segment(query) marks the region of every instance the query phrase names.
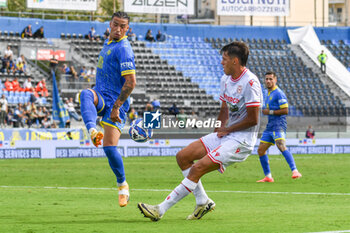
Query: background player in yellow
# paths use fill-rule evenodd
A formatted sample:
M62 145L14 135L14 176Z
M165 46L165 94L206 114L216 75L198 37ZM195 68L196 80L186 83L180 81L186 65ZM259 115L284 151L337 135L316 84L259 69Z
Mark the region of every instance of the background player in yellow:
M256 181L259 182L275 182L271 174L268 156L266 152L270 146L276 144L278 148L284 156L292 171L292 179L300 178L302 175L298 171L295 164L293 156L288 150L286 146L285 139L286 132L287 126L286 115L288 115L288 102L286 97L283 91L276 85L277 81L277 78L275 73L271 71L265 73L265 85L268 92L264 95L264 99L263 114L268 116L268 123L264 132L260 140L260 144L258 150L260 160L265 176L263 179Z

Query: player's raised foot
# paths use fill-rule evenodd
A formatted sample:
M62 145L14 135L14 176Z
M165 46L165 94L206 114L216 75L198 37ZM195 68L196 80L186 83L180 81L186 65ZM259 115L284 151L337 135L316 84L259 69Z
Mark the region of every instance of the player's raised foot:
M125 185L118 187L119 201L119 203L120 207L124 207L128 204L130 196L129 191L129 187L127 183L126 185Z
M187 217L187 220L198 220L202 218L203 216L209 212L214 210L216 205L215 202L210 199L208 199L206 203L203 205L196 205L195 209L192 214Z
M103 132L95 130L94 130L90 133L91 137L92 143L97 147L102 144L102 140L104 136Z
M138 203L138 207L143 215L147 218L150 218L151 221L159 221L162 217L159 212L159 206L157 205L151 205L143 203Z
M255 182L274 182L274 179L273 178L265 177L262 179Z
M302 177L302 174L296 170L292 172L292 179L297 179Z

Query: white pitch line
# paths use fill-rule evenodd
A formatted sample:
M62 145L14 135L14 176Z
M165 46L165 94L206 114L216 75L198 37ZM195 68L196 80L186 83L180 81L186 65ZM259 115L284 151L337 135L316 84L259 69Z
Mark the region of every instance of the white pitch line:
M318 232L311 232L314 233L343 233L350 232L350 230L342 230L338 231L332 231Z
M308 192L276 192L258 191L254 191L222 190L215 191L211 190L206 190L206 192L219 193L235 193L256 194L274 194L295 195L321 195L342 196L350 196L350 193L330 193ZM0 188L5 188L3 189L10 188L8 189L13 188L13 189L17 188L28 189L51 189L72 190L117 190L117 188L105 188L83 187L61 187L39 186L0 186ZM141 191L158 192L173 191L169 189L131 189L131 191Z

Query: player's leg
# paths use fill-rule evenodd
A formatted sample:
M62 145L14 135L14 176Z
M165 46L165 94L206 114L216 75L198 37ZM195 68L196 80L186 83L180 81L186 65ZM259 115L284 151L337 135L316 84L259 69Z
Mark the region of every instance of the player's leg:
M122 207L126 206L129 200L129 187L126 181L124 167L122 158L121 154L117 151L117 145L121 134L119 129L115 127L104 124L104 129L105 135L103 143L103 149L108 159L111 168L117 179L117 183L119 192L119 205Z
M268 156L266 152L271 145L270 143L260 142L258 149L258 153L260 162L265 176L263 179L256 181L259 182L274 182L274 180L271 173Z
M97 131L96 126L97 113L97 109L102 110L104 105L104 102L101 96L97 95L97 94L94 90L90 89L84 89L80 94L80 105L82 118L87 129L91 137L93 143L96 147L101 144L101 142L103 138L103 133Z
M198 160L202 158L207 154L207 150L204 145L200 140L197 140L178 152L176 156L177 162L182 171L183 177L187 177L191 168L194 163L195 160ZM193 193L195 197L196 201L196 205L204 205L208 200L209 199L206 193L202 184L201 180L199 180L197 185Z
M200 178L205 174L212 171L216 170L220 167L219 164L214 163L209 159L208 155L206 155L192 166L190 171L188 177L183 180L166 198L160 205L154 206L142 203L139 203L138 206L142 213L153 221L157 221L163 216L166 211L186 196L190 193L195 189Z
M258 153L260 162L264 172L265 176L263 179L256 181L259 182L274 182L274 180L272 177L269 163L269 159L267 154L266 152L270 146L274 144L271 132L265 130L260 140L260 143L258 149Z
M276 139L276 145L281 152L285 158L292 172L292 178L294 179L299 178L302 176L300 172L297 169L293 156L289 151L286 146L285 139L283 138L279 138L281 139Z

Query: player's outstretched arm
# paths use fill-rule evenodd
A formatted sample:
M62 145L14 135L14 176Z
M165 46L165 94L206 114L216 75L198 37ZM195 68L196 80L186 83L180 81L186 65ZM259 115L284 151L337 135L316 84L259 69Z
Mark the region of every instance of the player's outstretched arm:
M136 78L135 74L131 74L123 76L125 79L126 80L123 86L120 94L118 98L115 102L110 116L112 121L115 122L121 122L121 120L119 117L119 109L127 99L128 98L135 87L136 85Z
M254 126L258 124L259 120L260 111L259 110L260 107L247 107L247 116L240 122L236 124L234 124L229 127L225 128L223 127L219 129L218 133L218 137L222 137L232 132L245 130L246 129Z
M226 124L228 119L228 108L226 102L223 101L221 106L220 111L218 118L219 121L221 121L221 127L225 127ZM217 132L219 128L215 128L214 131L215 132Z
M264 115L288 115L288 107L280 109L277 110L274 110L264 109L263 112ZM273 112L270 112L271 111Z

